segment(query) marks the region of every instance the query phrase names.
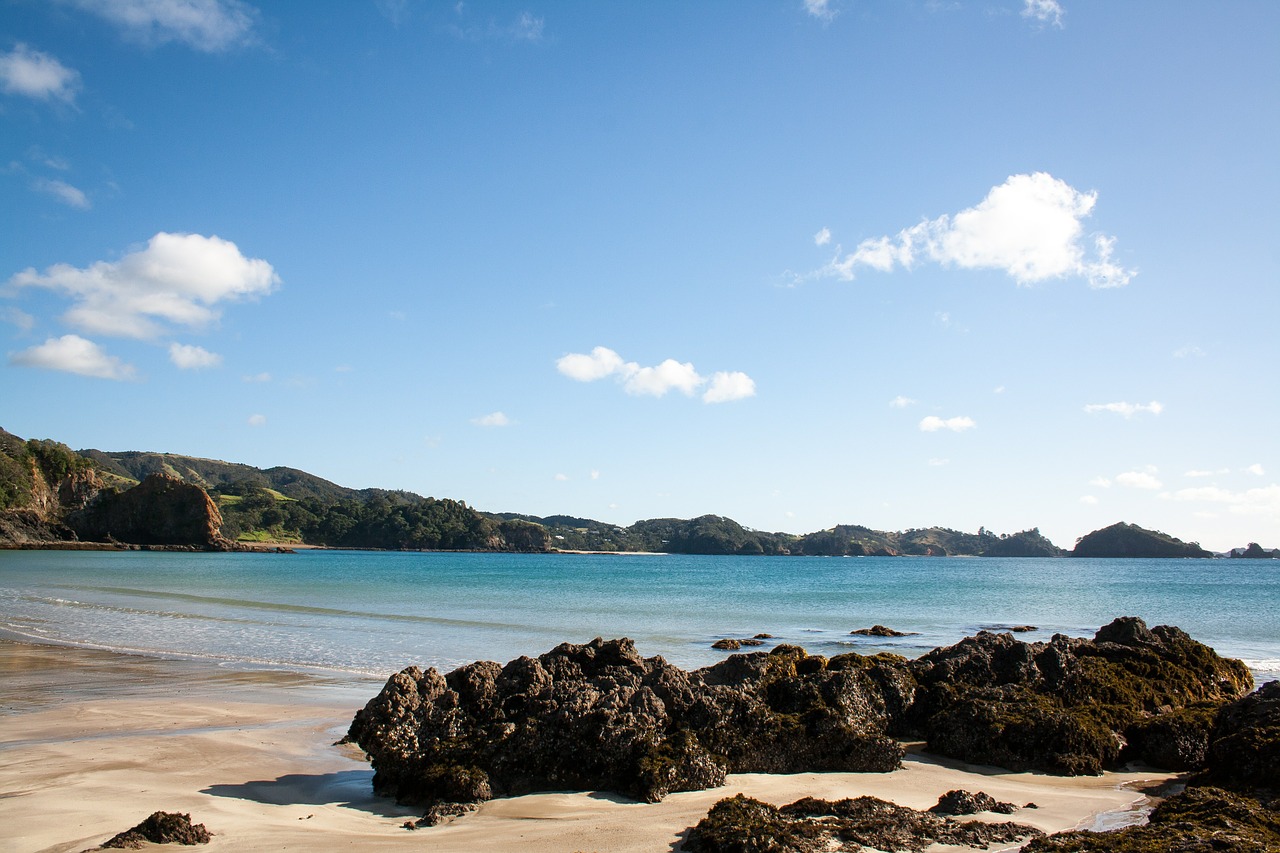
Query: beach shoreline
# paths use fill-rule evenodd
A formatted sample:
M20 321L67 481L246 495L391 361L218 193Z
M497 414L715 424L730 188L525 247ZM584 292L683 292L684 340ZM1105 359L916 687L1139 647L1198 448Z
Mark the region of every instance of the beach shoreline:
M834 799L870 794L916 808L927 808L950 789L982 790L1001 800L1039 807L984 818L1024 822L1049 832L1093 825L1100 813L1122 813L1145 799L1137 789L1171 780L1171 773L1143 771L1068 778L971 766L909 750L902 769L891 773L736 774L719 789L674 794L657 804L638 803L604 792L545 793L489 801L472 814L438 827L408 833L402 826L421 812L372 795L370 767L355 747L337 745L354 712L378 690L373 679L339 677L0 639L0 821L3 850L71 853L96 846L157 810L184 812L215 834L210 850L253 851L301 847L329 850L376 843L382 848L421 849L428 832L433 851L645 851L678 849L686 833L719 799L741 793L781 805L807 795Z

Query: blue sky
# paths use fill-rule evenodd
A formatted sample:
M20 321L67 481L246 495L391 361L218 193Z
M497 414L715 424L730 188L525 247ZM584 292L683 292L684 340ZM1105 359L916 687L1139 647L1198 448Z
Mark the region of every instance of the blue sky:
M1280 4L983 0L979 2L442 3L405 0L252 3L241 0L0 0L0 427L85 448L153 450L304 469L349 486L403 488L495 511L579 515L626 524L641 518L721 513L757 529L808 532L847 522L894 530L933 525L1010 532L1035 526L1063 547L1089 531L1123 519L1223 550L1253 540L1280 546L1277 284L1280 279Z

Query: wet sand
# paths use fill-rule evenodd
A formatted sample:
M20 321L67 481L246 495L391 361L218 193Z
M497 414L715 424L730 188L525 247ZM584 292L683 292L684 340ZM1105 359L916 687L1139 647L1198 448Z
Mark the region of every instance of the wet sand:
M1170 775L1154 771L1069 779L966 765L911 753L900 770L887 774L732 775L721 789L672 795L660 804L639 804L605 793L550 793L490 801L472 814L441 826L408 832L401 825L419 813L371 794L371 771L358 749L333 745L344 733L354 712L379 690L380 682L345 676L234 668L204 661L152 658L88 649L27 644L0 639L0 850L61 853L94 847L157 810L186 812L214 833L210 851L392 849L446 851L677 851L687 831L721 798L740 792L781 805L807 795L834 799L869 794L924 809L950 789L982 790L1001 800L1040 807L980 818L1025 822L1049 832L1090 825L1097 814L1125 809L1144 799L1132 786L1166 780Z

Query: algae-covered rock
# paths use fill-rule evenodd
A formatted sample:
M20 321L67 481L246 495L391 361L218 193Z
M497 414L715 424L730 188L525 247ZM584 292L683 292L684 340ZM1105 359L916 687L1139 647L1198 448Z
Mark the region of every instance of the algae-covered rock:
M780 808L739 794L716 803L705 818L690 830L684 849L696 853L811 853L822 851L858 851L868 848L884 851L921 851L932 844L984 847L994 843L1013 843L1042 834L1033 827L1013 823L961 822L868 796L830 801L807 797Z
M160 844L176 843L183 845L207 844L212 837L203 824L192 824L189 814L172 813L156 811L136 826L118 834L102 844L101 849L142 849L145 842Z
M1005 814L1011 814L1018 810L1017 804L998 801L993 797L981 791L974 793L963 790L952 790L943 794L936 805L928 809L931 813L950 816L975 814L984 811Z
M407 803L474 802L497 796L552 790L610 790L641 800L656 801L675 791L706 789L723 783L726 772L889 771L899 766L903 747L887 736L888 716L874 682L861 670L828 670L826 660L785 645L769 653L735 654L719 665L690 673L669 664L660 657L642 659L630 640L597 640L585 645L564 644L536 659L522 657L503 666L490 662L473 663L446 674L412 667L396 674L353 720L347 739L362 746L375 765L374 790Z
M1190 788L1160 804L1152 813L1147 824L1107 832L1073 831L1034 840L1024 848L1024 853L1277 853L1280 849L1280 812L1254 798L1215 788Z
M1254 693L1222 708L1215 722L1208 749L1206 778L1217 785L1245 790L1259 788L1280 794L1280 682L1273 681L1264 685Z

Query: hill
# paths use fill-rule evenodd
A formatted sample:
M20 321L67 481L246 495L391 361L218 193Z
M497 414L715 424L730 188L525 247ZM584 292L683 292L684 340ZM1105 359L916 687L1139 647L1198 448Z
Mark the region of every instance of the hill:
M1186 543L1163 532L1148 530L1136 525L1120 522L1109 527L1094 531L1081 538L1071 553L1072 557L1095 557L1118 558L1142 557L1155 558L1203 558L1215 556L1194 542Z

